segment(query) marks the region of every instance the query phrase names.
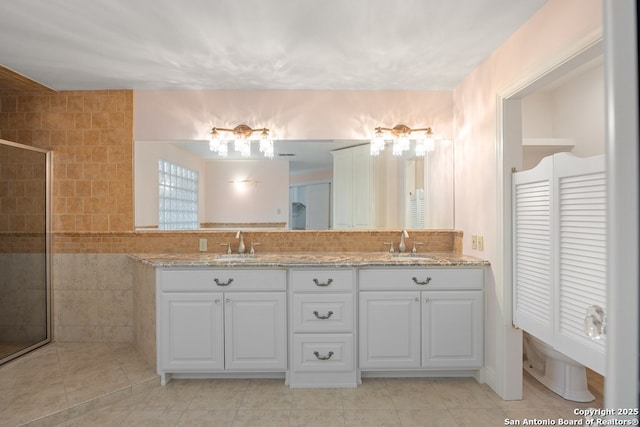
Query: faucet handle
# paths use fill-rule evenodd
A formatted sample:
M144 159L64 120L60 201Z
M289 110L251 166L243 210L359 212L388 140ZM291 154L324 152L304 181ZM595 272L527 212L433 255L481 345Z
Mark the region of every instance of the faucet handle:
M226 242L228 243L220 243L220 246L225 246L227 247L226 252L226 254L230 254L232 253L230 243Z
M262 243L256 242L251 242L250 249L250 254L255 254L255 251L254 246L260 245Z
M388 245L390 246L389 251L389 253L394 253L395 251L393 244L393 242L384 242L384 245Z
M417 252L416 245L424 245L424 243L422 242L413 242L413 247L411 252L414 253L416 253Z

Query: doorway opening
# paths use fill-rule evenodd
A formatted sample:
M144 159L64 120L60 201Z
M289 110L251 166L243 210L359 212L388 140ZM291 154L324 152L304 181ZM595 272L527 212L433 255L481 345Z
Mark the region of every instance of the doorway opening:
M511 191L513 170L521 171L532 168L545 157L560 152L570 152L578 157L589 157L605 153L605 135L604 128L605 118L603 52L603 43L600 39L593 42L571 57L557 64L545 73L533 76L499 95L499 115L502 144L502 223L504 305L508 313L508 320L512 322L513 294L512 290L513 226L511 214L512 204ZM522 366L523 350L522 335L519 329L516 333L505 336L506 364L509 368L505 387L507 398L518 399L522 394ZM603 377L593 371L588 370L589 387L603 401Z

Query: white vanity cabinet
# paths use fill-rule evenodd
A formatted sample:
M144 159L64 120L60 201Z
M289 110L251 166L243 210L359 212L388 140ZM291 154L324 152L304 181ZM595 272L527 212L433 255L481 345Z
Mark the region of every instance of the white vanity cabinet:
M367 268L359 270L359 366L362 371L429 370L470 370L482 368L483 362L483 269L447 268Z
M351 268L319 268L317 269L290 269L289 276L292 291L291 304L291 361L289 381L291 387L357 387L356 366L355 335L356 312L355 307L355 270Z
M225 372L285 372L287 368L286 347L286 269L189 269L158 269L157 276L157 364L162 384L167 383L167 374L194 376Z

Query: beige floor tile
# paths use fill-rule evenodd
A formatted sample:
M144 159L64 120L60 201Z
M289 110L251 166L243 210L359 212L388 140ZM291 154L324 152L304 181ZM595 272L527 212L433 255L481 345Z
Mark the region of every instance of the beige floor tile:
M289 392L276 391L270 392L251 390L245 391L245 393L240 406L241 411L289 411L291 408L293 394Z
M253 379L248 382L246 390L251 391L272 391L289 392L291 391L290 387L286 385L283 379Z
M412 387L408 387L403 390L395 388L391 391L389 393L395 408L399 410L406 409L446 409L447 407L446 401L434 387L425 387L421 390L412 389Z
M237 413L232 425L235 427L254 427L258 426L263 427L284 427L288 426L290 414L290 410L239 410Z
M343 410L343 405L342 398L340 389L329 389L320 388L306 389L301 388L293 390L292 409L300 410L305 409L318 409Z
M271 426L340 426L344 425L377 426L482 426L504 425L505 419L576 419L572 412L577 408L602 407L602 394L594 402L580 403L564 400L526 374L523 378L523 399L519 401L504 401L485 384L479 384L472 378L365 379L357 388L335 389L291 389L280 379L230 379L172 380L167 386L160 386L157 375L138 357L135 349L127 344L83 343L54 343L0 367L0 427L13 427L29 422L28 427L116 426Z
M291 412L289 422L289 426L294 427L333 427L344 426L345 424L344 414L342 410L320 409L300 409L302 410L293 409Z
M447 409L412 409L410 410L398 410L398 414L403 427L456 427L458 424Z
M129 414L129 411L100 409L69 420L60 424L55 425L59 427L84 427L88 426L95 427L111 427L120 425L125 420Z
M357 392L357 390L353 390L353 392L343 394L343 405L345 409L388 409L395 410L394 403L386 390L369 391Z
M234 411L241 407L246 391L229 391L212 389L209 391L200 390L196 396L192 398L188 407L189 410L232 410Z
M237 411L233 410L228 411L224 410L220 411L216 410L188 410L183 412L175 427L232 427L234 419Z
M175 426L182 415L182 411L131 411L128 415L119 426L123 427L171 427Z
M439 381L434 383L434 388L441 396L447 408L466 408L483 409L497 408L496 404L491 397L491 392L482 384L478 384L474 379L452 379L449 381Z
M369 427L373 426L380 427L390 427L401 426L401 423L396 411L392 409L345 409L344 413L345 423L346 426L356 426Z
M503 426L504 422L507 417L504 411L498 408L489 409L465 408L458 408L454 409L450 409L450 413L459 427L488 427Z

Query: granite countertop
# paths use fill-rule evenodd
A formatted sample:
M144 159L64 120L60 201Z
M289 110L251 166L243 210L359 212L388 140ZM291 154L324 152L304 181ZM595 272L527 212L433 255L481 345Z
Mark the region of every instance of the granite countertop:
M156 254L130 254L130 258L157 267L279 267L283 268L292 267L357 267L380 266L410 266L433 267L484 267L489 265L488 261L473 257L456 253L444 252L390 254L386 252L310 252L306 253L260 253L251 255L200 253Z

